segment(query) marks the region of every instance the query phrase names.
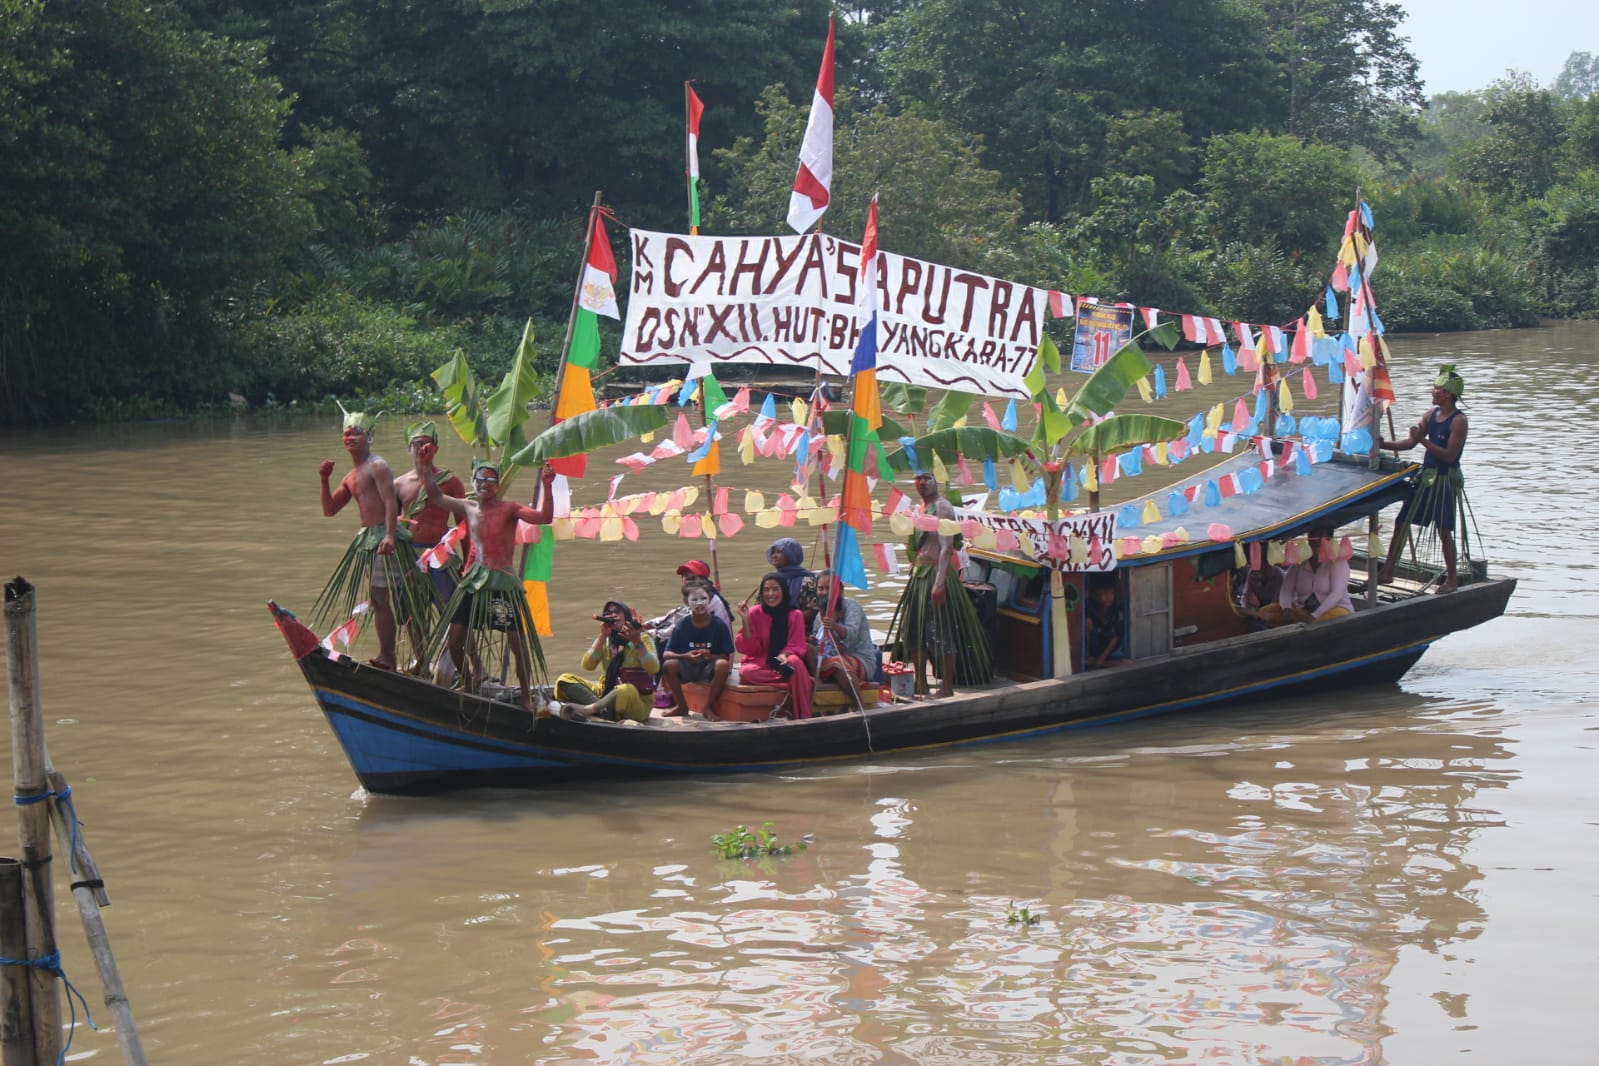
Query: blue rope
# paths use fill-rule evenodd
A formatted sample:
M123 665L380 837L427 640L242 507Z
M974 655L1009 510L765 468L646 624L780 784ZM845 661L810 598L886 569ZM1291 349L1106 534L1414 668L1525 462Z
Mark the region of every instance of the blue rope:
M84 1009L85 1020L91 1030L98 1031L85 998L66 976L60 964L61 954L57 951L33 960L0 957L0 966L14 965L43 970L61 979L67 991L67 1001L69 1008L69 1035L57 1059L57 1066L63 1066L67 1054L71 1046L76 1027L76 1004L81 1003ZM72 788L68 786L59 793L46 791L26 796L14 795L14 803L18 806L25 806L55 798L68 819L72 852L75 856L79 840L79 823L71 799Z
M92 1019L88 1003L82 994L66 976L60 964L60 953L57 951L35 959L23 959L0 957L0 966L14 965L43 970L61 979L66 988L69 1011L69 1033L68 1038L57 1058L57 1066L62 1066L71 1046L76 1027L76 1004L81 1003L84 1009L86 1023L92 1030L99 1031Z

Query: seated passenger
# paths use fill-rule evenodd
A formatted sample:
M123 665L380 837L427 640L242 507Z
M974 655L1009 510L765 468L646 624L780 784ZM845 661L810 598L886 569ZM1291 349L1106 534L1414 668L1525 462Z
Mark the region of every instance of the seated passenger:
M1342 617L1353 613L1353 604L1348 590L1350 571L1348 563L1338 558L1331 540L1333 530L1328 527L1316 527L1309 532L1309 558L1290 566L1284 575L1278 601L1261 609L1260 617L1270 625L1277 626L1298 622L1306 623Z
M654 640L644 629L636 614L625 603L607 600L597 619L600 623L599 634L582 658L582 669L593 670L604 663L603 681L593 682L571 673L561 675L556 684L556 697L566 705L566 717L595 716L610 720L622 718L643 722L649 718L660 665Z
M714 717L714 709L729 677L734 643L730 628L713 615L711 607L715 596L715 588L707 578L694 578L684 583L682 594L689 612L674 628L662 656L662 675L674 701L672 707L662 713L665 717L686 714L687 706L683 691L683 683L704 682L711 685L706 704L706 717Z
M1264 561L1260 568L1246 570L1238 595L1237 608L1239 613L1249 619L1249 627L1251 631L1268 628L1270 624L1261 617L1261 609L1276 604L1281 592L1284 574L1282 568Z
M1125 618L1119 600L1115 580L1103 580L1091 586L1084 613L1085 629L1085 670L1092 670L1119 665L1128 661L1128 656L1122 649L1122 634L1125 628Z
M687 604L683 603L662 615L645 621L645 627L655 636L658 646L664 646L676 625L689 614ZM681 588L686 589L691 582L702 579L709 580L711 575L711 567L704 560L688 560L676 569L681 582ZM711 613L732 631L733 626L731 609L725 598L712 582L712 594Z
M758 590L759 602L754 609L742 603L739 608L741 624L734 646L741 654L740 683L783 686L788 689L789 715L802 719L811 717L813 680L805 664L806 637L802 613L790 602L787 584L780 574L773 572L763 578Z
M872 639L870 627L862 607L852 599L839 595L835 604L833 600L835 585L833 571L824 569L815 576L819 605L807 655L807 664L818 681L834 681L846 692L857 710L864 710L859 691L862 686L879 678L880 665L878 650Z

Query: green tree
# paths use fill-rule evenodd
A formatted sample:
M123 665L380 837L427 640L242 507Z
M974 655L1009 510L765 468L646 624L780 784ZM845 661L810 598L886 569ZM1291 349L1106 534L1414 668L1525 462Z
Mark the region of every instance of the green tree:
M1517 201L1539 197L1555 183L1567 129L1568 108L1553 91L1538 88L1524 76L1497 81L1486 93L1487 105L1483 118L1493 132L1462 151L1455 162L1459 175L1493 194Z
M1398 33L1406 14L1401 4L1376 0L1251 0L1265 20L1269 55L1280 69L1287 96L1286 132L1299 137L1366 148L1379 158L1392 154L1411 137L1414 114L1424 101L1418 61L1408 50L1408 39Z
M1352 207L1360 175L1344 150L1323 144L1305 143L1294 137L1237 133L1212 138L1207 146L1201 183L1207 205L1213 248L1236 241L1251 244L1274 243L1292 258L1309 255L1318 270L1330 263L1342 232L1341 221Z
M309 234L313 215L302 191L308 155L284 153L277 145L288 103L264 71L260 50L193 31L175 8L125 0L64 0L0 8L5 75L0 82L0 312L0 420L54 419L151 395L184 405L220 396L230 384L231 370L209 357L224 306Z
M1049 0L912 0L873 27L888 90L898 107L934 115L960 129L984 134L989 163L1022 193L1028 217L1053 220L1088 200L1091 180L1106 173L1104 142L1115 115L1161 111L1181 115L1184 132L1198 142L1217 131L1268 123L1272 118L1268 66L1257 58L1262 40L1255 11L1235 0L1109 0L1103 3L1060 3Z
M1599 57L1587 51L1574 51L1569 54L1561 72L1557 77L1552 88L1557 95L1564 98L1582 100L1590 98L1599 92Z
M882 245L894 252L981 269L999 270L1010 265L1007 256L1014 242L1020 207L1017 196L1003 188L998 174L982 166L981 143L929 118L892 113L885 104L860 112L853 94L839 90L835 100L834 172L830 206L823 223L828 231L860 239L872 194L878 194ZM718 153L729 187L712 202L707 228L763 234L782 229L809 106L791 103L778 86L765 90L758 105L767 125L763 139L744 138Z

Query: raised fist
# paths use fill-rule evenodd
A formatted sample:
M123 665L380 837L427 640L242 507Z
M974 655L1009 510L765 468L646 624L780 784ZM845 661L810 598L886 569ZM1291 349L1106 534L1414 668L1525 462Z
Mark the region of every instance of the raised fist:
M325 479L329 478L335 468L335 464L333 460L325 460L320 464L319 471L321 478Z

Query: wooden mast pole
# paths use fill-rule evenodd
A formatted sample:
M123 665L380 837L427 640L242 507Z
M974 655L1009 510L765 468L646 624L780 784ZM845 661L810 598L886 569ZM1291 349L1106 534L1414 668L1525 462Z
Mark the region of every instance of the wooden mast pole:
M706 499L706 517L712 531L707 536L708 548L710 555L711 578L715 587L720 588L719 562L715 523L713 511L715 492L712 476L708 471L704 475ZM694 157L691 94L692 81L684 81L685 161ZM697 179L690 169L687 176L690 213L690 235L699 236L699 227L694 218L696 191L694 187ZM702 428L709 429L710 419L702 381L700 388L700 411ZM708 447L715 449L714 443Z

